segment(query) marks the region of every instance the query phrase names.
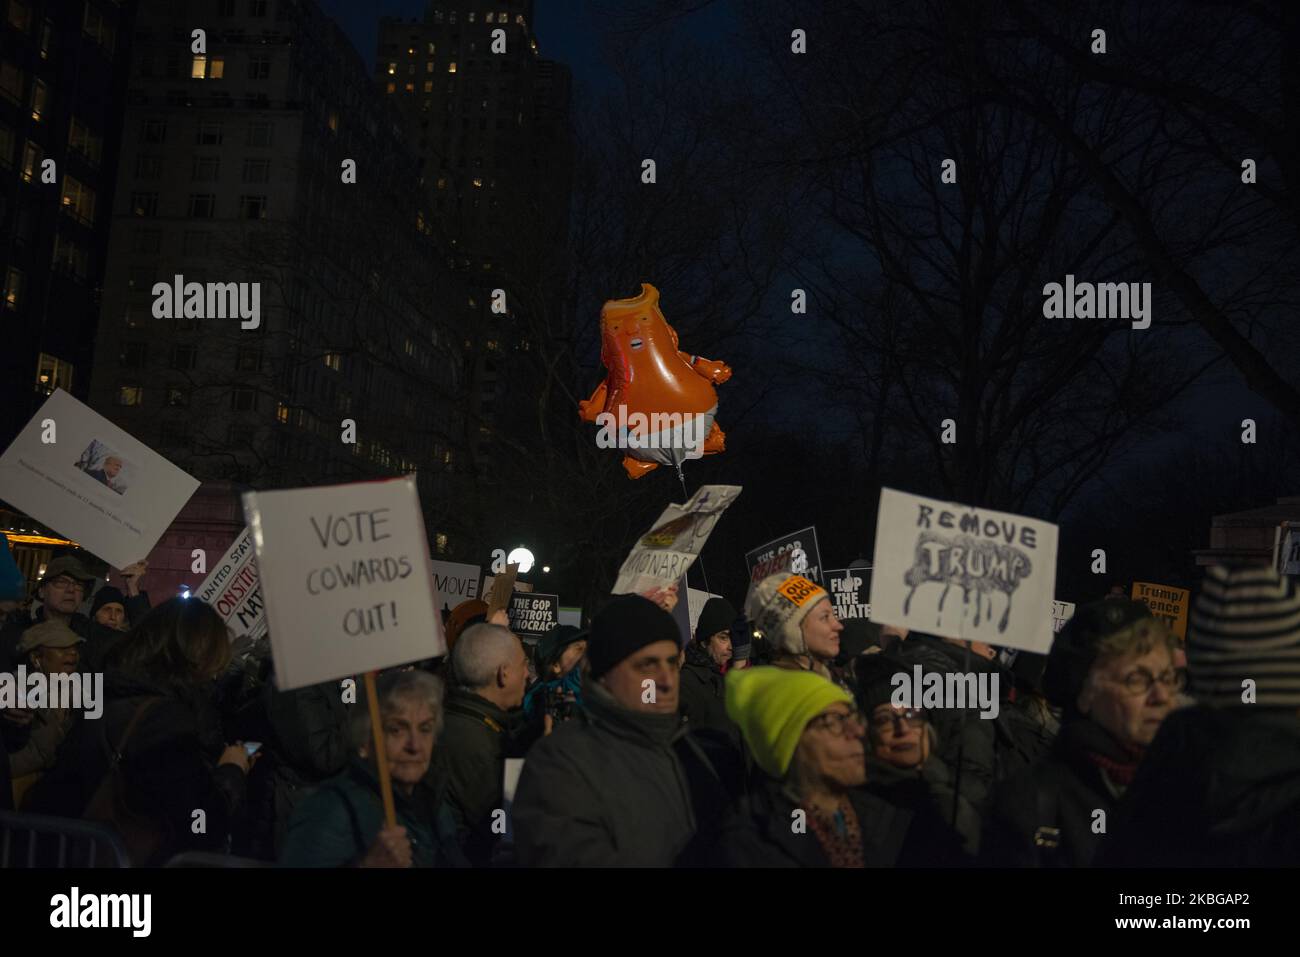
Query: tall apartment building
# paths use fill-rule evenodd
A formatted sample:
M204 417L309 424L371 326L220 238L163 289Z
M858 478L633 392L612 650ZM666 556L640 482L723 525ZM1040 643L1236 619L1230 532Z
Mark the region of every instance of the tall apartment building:
M8 445L50 393L59 386L86 400L108 239L126 83L133 0L0 0L2 47L0 51L0 275L4 285L0 304L4 344L0 355L0 450Z
M95 407L197 477L265 488L323 484L417 471L427 526L437 552L455 554L461 442L462 345L448 304L466 301L466 281L445 266L446 258L434 235L432 210L422 199L418 169L391 103L375 90L367 68L343 32L309 0L143 0L133 42L129 98L91 398ZM236 284L250 306L256 283L260 321L189 313L163 319L154 284L203 283L208 310L215 300L207 284ZM193 50L196 29L204 30L204 53Z
M376 80L383 95L397 107L418 157L421 178L448 246L447 263L471 285L462 305L467 381L466 438L482 483L501 470L496 432L537 396L528 381L526 355L540 328L563 336L563 288L573 157L569 120L571 73L564 65L541 58L532 30L533 0L430 0L423 20L380 19ZM504 318L489 311L494 289L505 290L508 311Z

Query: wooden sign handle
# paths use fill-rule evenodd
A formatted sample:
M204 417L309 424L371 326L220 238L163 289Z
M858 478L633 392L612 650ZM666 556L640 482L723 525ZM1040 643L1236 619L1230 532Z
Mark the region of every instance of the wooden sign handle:
M375 755L387 828L396 827L395 805L386 752L386 745L381 721L380 708L376 689L375 672L365 672L364 683L369 708L373 747Z

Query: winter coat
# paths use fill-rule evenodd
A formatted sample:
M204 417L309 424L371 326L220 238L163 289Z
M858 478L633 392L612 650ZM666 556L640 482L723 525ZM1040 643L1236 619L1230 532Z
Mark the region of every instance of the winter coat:
M356 757L341 774L325 782L300 804L290 821L280 864L291 867L340 867L357 865L370 850L385 822L378 778L372 766ZM409 798L395 788L393 793L397 823L404 828L412 842L414 867L464 867L469 866L457 843L454 819L443 795L430 786L427 779L417 784Z
M1052 751L1043 761L999 785L982 840L982 860L992 866L1041 867L1091 867L1102 835L1094 832L1095 811L1103 811L1109 828L1123 788L1086 756L1089 749L1118 759L1124 757L1110 734L1087 718L1076 718L1063 725Z
M12 781L10 767L9 755L22 749L30 738L30 725L19 725L0 716L0 742L3 746L0 750L0 810L14 810Z
M1251 706L1216 709L1198 706L1177 711L1166 718L1145 757L1096 858L1099 866L1188 867L1294 867L1300 864L1300 715L1297 710Z
M726 798L716 773L679 715L636 712L622 708L598 682L585 687L585 707L575 720L565 723L534 745L525 762L512 811L519 863L524 866L665 866L700 863L715 837Z
M32 789L22 810L79 818L109 770L108 749L116 746L139 705L150 699L158 699L144 715L126 745L121 768L126 781L128 807L135 813L166 827L169 836L153 861L140 863L160 864L174 854L184 850L223 851L233 821L243 806L246 785L244 772L235 765L217 765L223 745L217 715L203 688L187 696L121 671L106 674L104 712L100 720L80 720L64 743L55 766ZM206 832L195 835L193 811L205 811Z
M493 848L501 836L493 831L493 811L504 808L503 780L506 757L521 757L515 743L517 720L491 702L468 690L454 687L448 694L444 710L444 726L436 745L430 774L446 780L447 798L467 857L474 866L489 866Z
M733 868L829 867L832 863L812 829L806 826L799 831L794 828L796 804L777 781L768 778L730 810L724 822L715 857L718 866ZM870 868L897 867L960 866L964 860L957 837L926 809L914 811L895 806L864 790L856 789L848 793L862 833L864 866Z
M103 671L103 659L109 648L125 636L128 632L120 632L100 624L92 619L87 619L86 632L79 632L87 639L85 644L81 646L81 659L80 670L87 672ZM138 595L125 597L124 605L128 627L135 627L151 608L147 592L142 590Z
M34 710L27 743L19 750L9 755L10 772L14 780L28 775L42 772L54 766L59 749L71 730L80 712L71 709L53 708L39 708Z
M687 644L685 663L680 673L679 713L686 718L693 736L718 772L729 796L735 798L744 792L750 771L750 761L739 729L726 713L724 676L708 653L697 642Z
M561 678L553 678L543 681L536 681L527 689L523 704L523 713L529 721L537 720L540 724L541 712L545 710L548 692L558 691L572 696L575 711L582 706L582 675L580 666L576 666Z
M965 853L973 858L978 853L981 825L979 814L964 796L954 796L953 775L949 766L933 752L919 768L903 769L879 760L868 752L866 790L894 806L924 815L955 835ZM956 804L954 825L954 799Z

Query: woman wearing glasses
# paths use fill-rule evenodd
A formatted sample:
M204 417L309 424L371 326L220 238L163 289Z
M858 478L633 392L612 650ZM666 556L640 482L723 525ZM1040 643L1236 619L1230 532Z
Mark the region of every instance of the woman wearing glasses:
M955 831L964 850L972 856L977 853L981 821L977 811L965 795L955 799L952 767L940 756L937 731L924 710L898 707L890 702L894 693L893 674L907 672L908 665L890 655L878 655L859 665L857 675L861 687L860 702L867 726L866 786L869 791L893 805L933 815Z
M718 864L731 867L840 867L943 866L961 862L961 854L955 838L933 814L896 807L864 790L865 772L864 722L848 693L818 673L762 666L729 673L726 679L726 706L766 778L743 798L724 824Z
M1110 598L1082 607L1056 637L1049 658L1043 684L1050 702L1063 709L1061 730L1052 752L1042 763L1008 780L999 790L983 846L989 863L1025 866L1089 866L1146 749L1177 702L1186 677L1173 658L1178 642L1162 622L1152 617L1145 604L1120 598Z

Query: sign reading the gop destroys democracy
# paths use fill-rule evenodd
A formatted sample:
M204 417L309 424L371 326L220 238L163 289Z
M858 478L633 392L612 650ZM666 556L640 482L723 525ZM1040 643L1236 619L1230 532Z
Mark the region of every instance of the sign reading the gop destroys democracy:
M743 490L739 486L709 485L701 487L684 505L670 504L647 533L637 541L620 570L612 594L641 594L653 599L656 594L677 583L697 558L721 515Z
M1046 653L1053 638L1052 611L1058 538L1057 525L1037 519L931 499L884 488L879 506L870 597L872 621L939 635Z
M750 581L755 582L779 572L786 572L801 575L817 583L822 584L822 571L815 527L809 527L766 543L746 553L745 557Z
M233 639L244 635L256 641L267 633L265 608L251 532L247 529L224 551L220 563L191 594L212 606L225 621Z
M1171 632L1181 639L1186 639L1190 598L1190 590L1151 583L1133 582L1131 598L1147 603L1153 616L1162 620L1169 626Z
M510 629L518 635L540 637L559 624L559 600L558 595L535 593L513 592L508 610Z
M288 690L438 656L447 650L441 620L436 610L425 526L413 477L384 481L280 491L246 493L243 498L246 520L252 535L266 603L277 687Z
M856 618L869 619L871 612L869 597L872 570L868 568L842 569L825 571L823 581L834 606L837 617L841 620Z
M0 457L0 499L62 534L119 569L146 557L200 484L195 479L60 388L55 390Z

